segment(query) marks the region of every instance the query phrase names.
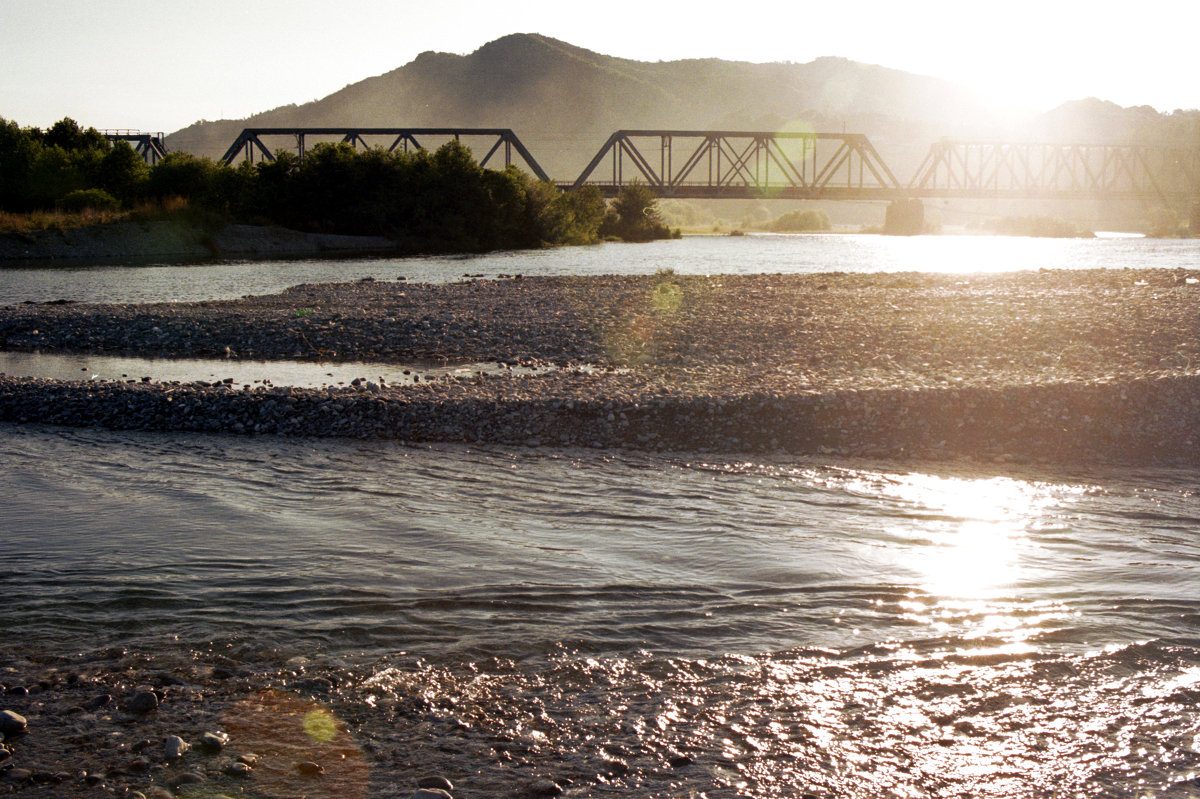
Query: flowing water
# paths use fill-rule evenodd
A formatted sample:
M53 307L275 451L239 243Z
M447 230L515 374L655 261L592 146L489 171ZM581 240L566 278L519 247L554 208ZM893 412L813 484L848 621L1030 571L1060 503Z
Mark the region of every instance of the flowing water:
M598 274L648 274L667 267L683 274L940 271L963 272L1032 269L1137 268L1195 268L1199 263L1195 240L1149 239L1113 234L1090 239L1047 239L961 235L890 237L874 235L784 235L756 234L739 237L701 236L635 245L615 244L464 256L327 260L254 261L178 266L69 265L4 269L0 281L0 305L65 299L84 302L146 302L233 299L248 295L270 294L300 283L345 282L366 278L428 282L455 281L467 276Z
M295 663L337 678L336 712L355 716L362 735L402 757L438 757L463 796L498 796L523 764L560 781L571 796L1190 796L1200 794L1200 500L1195 471L1120 468L1026 471L964 463L912 463L685 453L408 446L395 442L136 433L0 425L0 624L8 660L67 653L103 658L116 647L167 668L220 655L264 671ZM391 795L366 766L329 795ZM1134 266L1158 263L1160 242L1117 242ZM608 247L614 271L652 249ZM508 255L467 261L464 272L481 272ZM1178 266L1188 266L1197 253L1169 242ZM395 268L399 262L362 262L363 269ZM725 253L726 241L689 245ZM312 265L275 264L280 274Z

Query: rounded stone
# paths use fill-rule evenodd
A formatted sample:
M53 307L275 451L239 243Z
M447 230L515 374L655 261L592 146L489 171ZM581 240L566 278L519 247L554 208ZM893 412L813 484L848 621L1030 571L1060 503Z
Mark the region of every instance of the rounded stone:
M181 787L186 785L204 783L206 779L203 775L195 772L184 772L176 777L171 783L176 791Z
M26 732L27 724L26 718L12 710L4 710L0 712L0 734L7 736L21 735Z
M159 700L157 695L151 691L140 691L131 698L127 706L129 712L142 714L156 710L159 705Z
M420 779L417 783L417 788L432 789L438 789L449 792L453 791L454 787L451 781L445 777L438 775L431 775Z
M200 745L201 749L206 752L211 754L220 752L229 741L229 735L223 732L206 732L201 736Z
M419 788L413 795L412 799L452 799L452 795L445 790L434 788Z
M314 777L318 776L324 773L324 769L320 764L310 761L296 763L296 768L299 773L305 776Z
M528 795L536 797L553 797L561 795L563 791L562 787L552 780L545 778L541 778L534 781L527 786L527 791Z
M191 747L188 743L178 736L173 735L166 738L164 744L164 754L167 759L174 760L183 756Z

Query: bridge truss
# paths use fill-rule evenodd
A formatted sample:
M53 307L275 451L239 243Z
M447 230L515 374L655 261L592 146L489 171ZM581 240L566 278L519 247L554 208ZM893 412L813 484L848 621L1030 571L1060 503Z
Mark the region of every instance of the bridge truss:
M671 130L621 130L613 133L573 184L559 184L571 188L596 185L606 196L614 196L622 186L637 180L654 189L659 196L683 198L864 199L890 199L902 191L901 186L864 134ZM604 161L609 161L611 169L599 170Z
M1108 145L943 141L934 144L909 184L900 183L864 134L673 130L619 130L611 135L576 180L556 184L565 189L594 186L610 197L634 180L648 186L660 196L697 199L890 200L930 198L965 199L1133 200L1177 206L1200 201L1200 148L1174 148L1143 145ZM273 160L282 145L303 157L311 142L330 141L395 150L425 149L426 143L465 139L484 155L477 160L483 167L500 158L507 167L518 157L536 178L551 180L511 129L475 128L304 127L244 129L220 160L228 165L238 158ZM161 136L119 130L105 135L134 142L147 161L154 163L165 154ZM274 140L274 152L265 140Z
M481 166L487 166L499 153L503 158L503 167L512 164L515 152L535 176L543 180L550 180L536 160L511 129L471 128L430 128L299 127L295 128L249 128L244 130L221 157L221 162L229 165L241 155L253 163L256 152L260 158L269 161L275 160L275 154L262 139L286 137L293 144L299 157L305 156L310 137L318 141L347 143L355 147L382 146L389 152L397 150L425 149L422 140L464 140L482 143L483 156L476 159Z
M102 133L108 141L113 142L124 141L130 143L134 150L148 164L153 165L166 156L163 132L152 134L134 130L107 130Z
M934 144L908 187L909 197L962 198L1158 200L1166 204L1200 198L1200 150L1136 145L1041 144L942 140Z

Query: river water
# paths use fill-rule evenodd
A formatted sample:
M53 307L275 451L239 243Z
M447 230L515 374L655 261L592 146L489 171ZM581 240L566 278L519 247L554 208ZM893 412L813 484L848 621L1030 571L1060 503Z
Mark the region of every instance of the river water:
M337 674L341 707L357 707L362 725L381 728L374 745L402 733L395 707L421 699L423 746L439 746L458 796L499 796L521 768L561 780L568 796L1191 796L1200 793L1200 500L1195 471L1085 467L1036 471L962 463L917 463L685 453L409 446L404 443L135 433L9 425L0 427L0 624L8 660L65 653L93 656L119 648L167 668L221 654L264 671L300 661L313 673ZM821 258L839 239L808 236L808 242L696 240L670 255L669 244L452 259L20 272L0 274L9 302L68 294L80 299L190 298L211 281L213 296L238 295L344 275L412 279L438 267L443 281L471 273L577 270L627 270L750 271L752 254L792 248L792 263ZM1106 266L1196 266L1196 243L1113 240L1050 242L979 239L927 245L987 265L997 249L1029 255L1009 267L1085 266L1089 252ZM875 268L908 268L921 240L856 241L844 245L885 250ZM768 257L760 271L786 271Z

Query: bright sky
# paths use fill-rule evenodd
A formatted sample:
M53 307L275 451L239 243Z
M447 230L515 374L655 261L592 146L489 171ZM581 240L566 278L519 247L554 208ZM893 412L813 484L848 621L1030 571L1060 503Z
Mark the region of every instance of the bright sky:
M239 118L282 105L320 99L345 85L401 67L425 49L465 54L510 32L540 33L606 54L648 61L703 57L750 61L809 61L826 54L944 78L990 94L1004 102L1044 111L1067 101L1093 96L1123 105L1151 105L1162 111L1200 108L1200 55L1195 47L1200 20L1199 0L1035 0L863 0L818 4L797 0L710 3L613 0L587 4L548 0L356 0L346 3L317 0L0 0L0 117L43 128L66 116L99 129L124 128L171 132L200 119Z

